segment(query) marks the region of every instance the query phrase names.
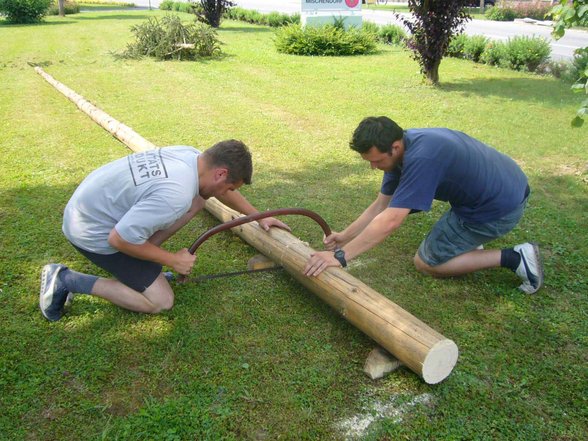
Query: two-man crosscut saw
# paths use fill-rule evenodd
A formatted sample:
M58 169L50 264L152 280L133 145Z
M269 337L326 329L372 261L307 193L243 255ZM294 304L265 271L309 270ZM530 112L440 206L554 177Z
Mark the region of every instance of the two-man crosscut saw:
M199 247L210 237L220 232L225 231L238 226L265 218L283 215L301 215L309 217L318 223L322 229L326 237L331 234L331 229L323 218L319 215L311 210L300 208L281 208L253 214L236 218L232 220L221 224L208 230L197 238L189 249L190 254L194 254ZM192 278L187 278L184 276L179 276L177 280L181 283L196 282L224 277L226 277L263 272L273 271L283 268L280 266L274 266L276 267L238 271L200 276Z

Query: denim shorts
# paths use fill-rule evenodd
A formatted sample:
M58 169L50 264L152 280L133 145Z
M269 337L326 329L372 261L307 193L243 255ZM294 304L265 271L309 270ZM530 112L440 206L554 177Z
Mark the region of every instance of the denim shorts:
M503 236L512 230L519 222L526 207L528 196L523 201L515 210L496 221L482 224L464 221L450 208L437 222L427 236L421 243L418 250L419 257L429 266L439 266L455 257L475 249L479 246Z
M76 250L86 257L94 264L110 273L119 281L125 285L138 292L143 293L156 279L162 271L162 265L153 262L139 259L120 252L105 255L90 252L80 248L72 244Z

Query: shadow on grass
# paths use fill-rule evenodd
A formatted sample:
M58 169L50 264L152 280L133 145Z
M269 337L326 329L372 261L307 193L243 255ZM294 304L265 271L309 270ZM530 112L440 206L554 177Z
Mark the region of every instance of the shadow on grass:
M449 92L457 92L467 97L473 95L485 97L490 97L494 96L510 100L529 101L533 102L548 103L549 105L558 106L562 104L562 96L566 94L571 94L569 87L566 83L547 77L539 77L535 78L499 78L466 80L450 82L442 82L438 90Z

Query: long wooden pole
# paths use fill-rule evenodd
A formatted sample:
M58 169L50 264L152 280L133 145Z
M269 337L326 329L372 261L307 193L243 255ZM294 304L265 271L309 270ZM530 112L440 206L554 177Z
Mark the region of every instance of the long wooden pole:
M458 358L458 348L452 340L448 339L391 301L340 268L329 268L317 277L305 277L302 271L313 249L288 232L274 228L267 233L255 223L249 223L231 229L249 244L282 266L298 281L330 305L352 324L372 338L428 383L435 384L445 379L451 372ZM138 152L156 147L126 126L120 123L44 72L40 67L35 67L36 71L99 124L131 149ZM221 221L226 222L242 215L227 207L212 197L206 203L206 209Z

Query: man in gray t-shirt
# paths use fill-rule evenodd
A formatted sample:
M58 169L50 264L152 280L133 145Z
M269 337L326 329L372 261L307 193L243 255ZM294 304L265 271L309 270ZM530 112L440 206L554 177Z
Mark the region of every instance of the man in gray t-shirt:
M154 313L173 307L174 294L162 270L164 265L183 275L189 274L197 258L184 248L174 253L165 250L159 246L186 224L203 208L205 200L213 196L230 207L246 215L258 212L237 190L242 184L251 184L252 168L251 156L246 146L240 141L228 140L216 144L204 152L185 146L174 146L134 154L114 161L92 172L75 191L65 209L62 229L65 236L77 250L91 261L113 275L116 279L108 279L73 271L61 264L48 264L43 268L41 277L40 306L42 313L48 320L55 321L61 318L66 300L71 293L96 295L124 308L137 312ZM288 229L287 225L274 218L265 218L258 222L266 230L273 226Z

